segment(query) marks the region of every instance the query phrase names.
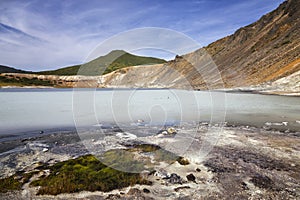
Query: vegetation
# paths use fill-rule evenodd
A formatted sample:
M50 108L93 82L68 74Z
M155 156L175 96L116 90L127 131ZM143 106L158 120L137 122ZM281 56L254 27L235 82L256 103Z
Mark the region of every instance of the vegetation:
M45 194L56 195L62 193L72 193L86 190L89 191L102 191L107 192L116 189L124 188L125 187L136 184L150 184L152 183L142 178L139 174L122 172L107 166L100 162L98 159L91 155L86 155L76 159L72 159L67 161L58 163L50 167L49 168L51 172L49 176L41 178L42 179L34 181L30 184L33 186L41 186L37 194Z
M111 167L122 171L139 172L145 169L145 167L144 169L146 163L141 160L137 160L135 157L135 155L131 152L127 150L121 149L113 149L115 150L110 150L106 152L101 156L100 160L107 165Z
M56 70L46 71L37 72L36 74L47 75L77 75L79 68L80 70L81 65L73 65L75 66L64 67L66 68L61 68Z
M48 80L41 80L37 78L34 77L34 78L19 77L17 78L5 76L0 76L0 86L12 85L17 86L53 86L53 84Z
M161 148L159 146L150 144L139 144L127 149L117 149L108 151L104 153L99 161L94 155L87 155L72 159L49 166L45 164L41 164L33 171L29 173L20 172L12 176L0 180L0 193L6 192L12 190L21 190L23 184L29 182L33 175L37 175L40 171L48 169L50 172L49 176L41 175L38 179L31 182L29 186L40 186L37 194L44 195L42 194L56 195L62 193L71 193L83 191L99 191L108 192L115 189L119 189L137 184L153 184L149 181L144 179L140 174L136 173L145 169L153 169L153 165L150 161L150 158L146 159L139 159L142 157L137 157L137 154L151 153L157 164L160 162L165 162L170 164L176 162L176 161L183 165L190 164L187 160Z
M21 181L16 179L14 176L11 176L0 180L0 193L4 193L12 190L21 190L22 185Z
M178 162L182 165L188 165L189 163L189 161L187 159L177 155L169 151L165 150L160 147L156 145L150 144L141 144L137 145L133 148L128 150L133 151L140 151L143 153L153 153L154 157L154 159L158 162L165 162L171 164L177 161Z
M143 152L153 152L161 149L162 148L156 145L150 144L138 144L140 145L136 145L135 148L138 149L139 149Z
M123 171L139 172L145 170L152 170L156 165L160 165L160 162L164 162L168 164L171 164L177 161L180 165L188 165L189 161L185 158L178 156L173 153L163 149L157 145L149 144L138 144L134 145L127 149L118 149L110 150L106 152L101 156L100 160L107 165L116 169Z
M115 50L104 56L98 57L98 58L87 63L82 65L77 65L63 68L55 70L38 72L38 74L49 75L88 75L92 76L97 75L106 74L116 70L121 69L125 67L137 65L154 64L158 64L167 62L165 60L151 57L146 57L133 55L121 50Z
M0 66L0 73L32 73L27 71L16 69L14 68L1 65Z

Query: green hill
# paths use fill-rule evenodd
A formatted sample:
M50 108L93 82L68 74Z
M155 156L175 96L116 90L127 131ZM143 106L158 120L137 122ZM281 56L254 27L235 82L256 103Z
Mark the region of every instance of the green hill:
M133 55L122 50L115 50L104 56L101 56L87 63L82 65L78 65L62 68L55 70L38 72L38 74L51 75L87 75L91 76L96 75L106 74L119 69L130 66L150 64L158 64L165 63L165 60L151 57L145 57L141 56Z
M27 71L16 69L14 68L1 65L0 66L0 73L32 73Z

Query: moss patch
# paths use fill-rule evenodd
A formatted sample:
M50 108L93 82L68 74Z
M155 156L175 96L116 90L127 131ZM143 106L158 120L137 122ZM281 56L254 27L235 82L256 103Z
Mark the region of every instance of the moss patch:
M184 159L185 160L188 162L187 160L182 157L178 156L175 154L169 151L163 149L156 145L148 144L140 144L142 145L137 145L135 148L140 150L145 153L150 152L152 152L154 155L155 160L159 162L165 162L171 164L179 160L180 161Z
M20 172L17 173L13 176L0 180L0 193L6 192L10 190L21 190L23 184L29 182L32 176L44 170L49 169L51 173L47 176L43 175L37 180L31 182L29 186L40 186L38 193L41 195L46 194L55 195L63 193L71 193L83 191L100 191L107 192L115 189L119 189L137 184L152 184L151 182L144 179L140 174L130 172L139 172L146 169L150 170L153 169L155 164L159 164L161 162L171 163L178 162L183 165L189 164L187 160L161 148L159 146L150 144L138 144L126 149L116 149L105 152L99 160L94 155L87 155L55 164L51 166L44 164L42 164L33 171L28 173ZM151 163L149 153L156 163ZM104 163L100 161L103 158Z
M14 175L3 179L0 179L0 193L4 193L12 190L21 190L22 184L20 180L15 179Z
M30 184L33 186L41 186L37 194L45 194L56 195L62 193L71 193L83 191L102 191L107 192L116 189L118 189L137 184L150 184L152 183L142 178L139 174L122 172L109 167L101 163L98 159L91 155L87 155L78 158L55 164L49 168L51 172L49 176L41 178L42 179L34 181Z
M163 149L159 146L152 144L135 144L128 146L127 145L128 149L118 149L110 150L101 155L100 160L105 164L110 167L123 171L136 172L140 172L144 170L152 170L162 162L169 164L176 162L176 161L182 165L188 165L190 161L169 151Z

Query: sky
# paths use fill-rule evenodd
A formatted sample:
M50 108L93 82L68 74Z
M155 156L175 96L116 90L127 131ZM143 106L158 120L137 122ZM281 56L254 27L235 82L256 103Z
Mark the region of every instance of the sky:
M225 36L232 34L239 28L256 21L263 15L277 8L284 0L168 0L88 0L17 0L0 0L0 65L12 66L16 68L34 71L56 69L60 67L83 63L89 55L99 44L112 37L125 31L138 28L151 27L165 28L179 32L196 41L201 46L205 46ZM167 59L171 59L173 55L156 51L140 51L147 56L155 56Z

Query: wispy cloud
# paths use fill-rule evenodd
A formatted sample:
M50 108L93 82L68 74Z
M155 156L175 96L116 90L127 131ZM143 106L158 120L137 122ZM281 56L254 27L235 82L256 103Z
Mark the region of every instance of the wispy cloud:
M278 6L284 0L269 0L265 1L257 0L205 0L183 1L161 1L157 0L151 1L142 0L124 1L104 0L100 1L94 0L87 2L83 0L73 1L69 0L63 1L58 0L46 1L41 1L31 0L27 1L15 0L2 0L0 4L0 23L4 24L0 28L0 64L14 66L30 70L44 70L83 62L92 50L100 43L106 39L120 32L135 28L148 27L156 27L169 28L186 34L200 43L200 44L205 45L233 32L240 27L248 24L258 19L258 17L270 11ZM12 27L11 32L4 31L8 27ZM139 52L147 52L153 56L148 50Z

